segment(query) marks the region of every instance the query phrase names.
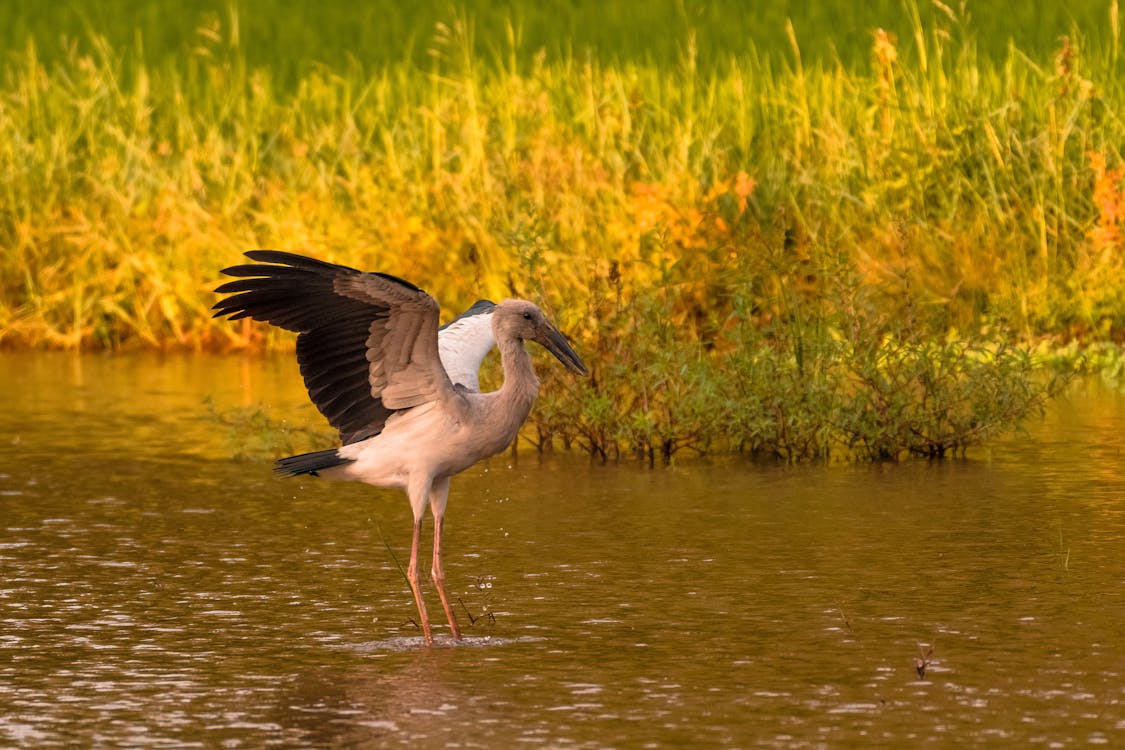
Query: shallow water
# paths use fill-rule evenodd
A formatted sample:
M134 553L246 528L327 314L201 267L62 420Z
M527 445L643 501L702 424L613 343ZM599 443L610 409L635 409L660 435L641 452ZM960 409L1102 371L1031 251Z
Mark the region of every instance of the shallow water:
M805 747L1016 744L1064 747L1125 744L1125 399L1091 380L1022 434L960 460L873 466L777 467L723 459L652 471L628 465L598 465L576 455L500 457L455 479L447 519L446 566L468 639L422 647L407 586L396 564L407 556L411 520L405 499L395 492L309 480L276 480L265 462L232 461L225 429L206 416L205 397L221 408L261 402L272 415L308 416L293 364L282 361L2 354L0 360L0 647L0 747L513 747ZM441 623L440 606L431 594L431 617ZM932 646L923 678L915 668Z

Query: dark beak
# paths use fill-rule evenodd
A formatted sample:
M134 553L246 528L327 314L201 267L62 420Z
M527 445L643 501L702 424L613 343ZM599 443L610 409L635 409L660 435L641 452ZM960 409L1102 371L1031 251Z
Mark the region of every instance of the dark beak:
M559 361L571 371L581 375L588 375L588 369L560 331L552 325L548 324L546 330L541 332L536 340L555 356Z

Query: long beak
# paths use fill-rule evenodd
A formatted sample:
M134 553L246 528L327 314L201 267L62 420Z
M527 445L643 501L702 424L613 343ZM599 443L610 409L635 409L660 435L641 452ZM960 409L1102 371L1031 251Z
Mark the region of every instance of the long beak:
M555 356L568 369L580 375L588 375L588 369L560 331L552 325L548 324L547 330L535 339Z

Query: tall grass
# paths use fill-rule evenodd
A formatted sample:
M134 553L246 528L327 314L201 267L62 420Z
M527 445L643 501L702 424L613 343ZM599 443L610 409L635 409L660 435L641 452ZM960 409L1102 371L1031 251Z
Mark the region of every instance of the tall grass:
M11 58L0 81L0 346L222 348L289 346L288 339L208 317L218 270L252 247L279 247L404 276L422 284L452 311L479 297L527 296L541 301L604 365L594 391L575 396L588 411L580 433L559 433L601 452L623 445L664 454L715 438L705 427L685 429L686 415L724 398L731 368L757 383L789 377L831 413L865 381L859 371L837 382L826 352L871 319L876 371L896 355L941 361L920 339L987 343L985 361L1022 373L1003 353L1012 336L1119 340L1125 330L1121 148L1125 142L1119 20L1115 1L1089 37L1063 28L1053 54L1030 54L1013 45L1001 57L981 56L971 23L941 3L914 13L904 36L872 29L867 59L860 64L807 55L791 25L782 56L748 52L702 65L696 40L683 40L673 62L604 61L596 56L526 51L516 23L482 47L474 15L456 12L426 41L427 61L311 67L291 84L249 61L236 12L220 15L196 30L184 56L151 64L141 42L123 50L98 36L45 58L33 40ZM822 456L841 430L822 422L796 453ZM544 405L541 415L577 408L567 397ZM779 370L755 371L771 351ZM956 383L974 379L960 366L950 376ZM902 441L874 455L917 448ZM559 421L537 425L548 438ZM639 363L652 378L635 383Z
M95 4L84 0L56 0L40 3L9 3L0 8L0 55L22 49L28 37L38 39L44 60L52 61L64 54L70 40L98 33L116 50L134 47L139 36L144 42L138 61L148 67L162 67L196 45L195 28L216 19L238 18L241 53L251 68L268 68L276 85L286 92L318 66L339 70L357 66L367 72L405 62L426 67L436 24L450 24L458 12L472 18L480 30L472 51L480 57L513 56L525 67L540 49L552 59L591 57L616 66L632 63L652 67L673 66L690 32L697 38L699 67L706 73L726 65L731 55L754 55L772 59L789 54L791 46L785 30L789 20L807 63L842 61L849 69L867 62L873 29L882 28L906 40L918 25L932 26L943 14L942 6L927 1L913 8L898 0L747 3L743 0L647 0L641 6L633 2L577 2L573 0L408 2L398 0L328 3L305 0L114 0ZM985 57L1002 58L1010 42L1036 60L1057 50L1059 36L1074 28L1097 29L1106 23L1106 0L1072 0L1066 3L1011 3L1000 0L948 2L970 21ZM511 50L503 31L509 22L517 30L518 46Z

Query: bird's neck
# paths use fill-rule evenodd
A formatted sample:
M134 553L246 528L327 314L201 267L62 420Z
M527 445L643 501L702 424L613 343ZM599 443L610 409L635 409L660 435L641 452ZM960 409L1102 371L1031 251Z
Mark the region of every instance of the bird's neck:
M505 380L499 390L475 396L474 402L481 405L480 427L476 436L477 459L501 452L514 440L526 419L537 396L539 383L534 371L530 356L520 340L501 338L498 343Z
M520 339L511 338L499 342L504 381L499 391L499 398L507 404L513 416L518 416L521 425L538 395L539 381L535 373L531 358Z

